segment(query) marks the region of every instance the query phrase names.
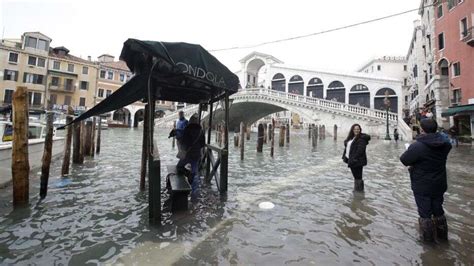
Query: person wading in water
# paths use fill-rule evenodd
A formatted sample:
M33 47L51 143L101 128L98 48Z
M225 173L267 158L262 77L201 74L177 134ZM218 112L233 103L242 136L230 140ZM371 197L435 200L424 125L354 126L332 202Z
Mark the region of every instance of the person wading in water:
M362 133L362 130L359 124L353 124L347 137L344 142L345 147L342 158L345 163L347 163L349 168L350 168L354 178L354 191L364 192L363 170L363 167L367 165L366 148L371 138L369 135Z

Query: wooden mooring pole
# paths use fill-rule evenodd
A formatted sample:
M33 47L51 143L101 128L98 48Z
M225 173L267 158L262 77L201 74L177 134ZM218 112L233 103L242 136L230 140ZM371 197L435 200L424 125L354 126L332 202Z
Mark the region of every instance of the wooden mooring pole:
M47 194L48 183L49 177L50 167L52 155L53 135L53 123L54 113L50 112L47 112L46 119L46 133L43 156L42 159L42 167L40 181L40 198L44 199Z
M29 198L29 173L30 169L28 155L28 105L27 88L18 86L13 94L13 126L12 155L12 171L13 193L13 205L16 207L28 204Z
M84 146L84 156L91 156L92 140L92 121L87 121L85 125L85 132L84 141L85 139Z
M317 147L318 135L318 131L317 127L315 127L313 126L311 130L312 130L311 138L312 140L312 147L315 148Z
M264 128L263 124L260 123L258 126L258 130L257 147L257 152L261 153L262 151L263 153L263 146L265 133L264 132Z
M270 129L271 133L271 144L270 155L273 159L274 155L274 139L275 133L274 135L275 131L275 121L272 117L271 131Z
M322 125L322 134L323 134L322 138L325 139L326 137L326 132L325 125Z
M251 126L252 125L246 125L246 139L249 140L250 140Z
M312 139L312 130L313 128L311 124L310 124L308 128L308 139Z
M279 147L284 147L285 141L285 126L283 125L281 125L280 128L279 144Z
M272 127L273 129L272 124L269 124L268 127L268 140L271 141L272 139Z
M267 142L267 129L268 131L267 127L268 127L267 123L265 123L263 124L264 130L263 139L263 143L266 144Z
M101 135L102 121L102 119L99 115L99 120L97 134L97 141L96 150L96 154L100 154Z
M241 160L244 160L244 156L245 136L245 125L242 121L240 124L240 142L239 140L240 148L240 156Z
M72 134L73 134L74 125L69 125L66 130L67 131L66 135L64 151L63 158L63 162L61 172L61 176L65 176L69 175L69 170L71 155ZM73 116L74 112L72 108L73 107L68 106L68 111L66 119L66 124L70 124L73 120Z
M288 147L290 143L290 124L287 124L286 129L286 141Z
M96 132L95 134L96 128L96 117L93 118L92 128L91 145L90 156L93 157L95 156L95 142Z
M238 128L235 128L234 131L234 147L238 147L239 145L239 135Z
M148 124L149 106L147 103L145 106L144 118L143 129L142 145L141 166L140 177L140 181L139 185L140 191L144 191L145 189L145 181L147 169L148 149ZM174 141L174 136L173 139Z
M319 124L318 129L319 140L322 140L322 132L323 128L322 130L322 125L320 125Z
M337 140L337 130L338 128L336 124L334 126L334 133L332 134L334 134L333 138L335 139L333 140Z
M175 148L176 136L173 136L172 139L172 148ZM173 124L173 131L176 131L176 119ZM145 126L145 123L144 124Z

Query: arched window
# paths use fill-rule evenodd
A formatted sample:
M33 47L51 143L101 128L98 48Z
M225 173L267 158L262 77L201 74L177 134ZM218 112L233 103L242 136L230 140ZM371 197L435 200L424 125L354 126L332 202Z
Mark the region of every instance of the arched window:
M389 88L382 88L377 91L375 96L374 99L374 108L380 110L386 110L387 107L385 103L385 100L386 96L389 101L389 111L397 113L398 111L398 97L393 89Z
M307 96L323 99L323 84L322 80L316 77L309 80L307 87Z
M278 73L274 75L272 79L272 89L275 90L285 92L286 90L286 80L283 74L279 73Z
M443 58L443 59L440 60L438 64L439 70L440 70L440 74L443 76L449 76L449 64L447 60Z
M370 93L368 87L362 84L355 84L351 89L349 93L349 104L362 106L365 107L370 108Z
M291 77L289 82L288 85L288 93L303 95L304 93L304 82L301 76L297 75L295 75Z
M334 81L330 83L327 90L327 95L326 99L328 100L335 101L343 103L345 103L345 88L343 83L339 81Z

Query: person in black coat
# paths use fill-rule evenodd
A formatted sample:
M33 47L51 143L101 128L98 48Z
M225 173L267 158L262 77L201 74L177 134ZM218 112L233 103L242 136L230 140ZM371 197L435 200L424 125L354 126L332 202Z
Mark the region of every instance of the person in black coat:
M420 229L424 241L433 242L436 230L438 239L447 239L447 223L442 206L444 199L444 194L447 189L447 182L446 163L448 154L451 149L451 145L447 139L437 132L437 124L435 120L431 119L422 119L420 123L422 134L417 138L415 143L411 144L401 156L400 160L405 166L409 166L409 170L411 182L411 187L414 193L415 201L418 209Z
M200 124L197 114L195 114L189 119L189 123L184 129L182 139L182 147L185 152L185 157L178 162L178 168L183 167L185 164L190 163L192 168L192 191L195 192L199 186L199 178L198 174L199 164L202 149L205 145L205 138L204 133Z
M362 133L361 125L357 124L353 124L351 128L347 138L345 139L344 144L345 147L342 158L345 163L347 163L349 168L350 168L354 178L354 191L364 191L363 171L363 167L367 165L366 147L368 144L371 138L369 135Z

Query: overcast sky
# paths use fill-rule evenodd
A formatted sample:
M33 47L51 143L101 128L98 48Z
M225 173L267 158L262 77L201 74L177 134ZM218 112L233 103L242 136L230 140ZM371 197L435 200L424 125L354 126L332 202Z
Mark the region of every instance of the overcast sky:
M163 41L178 41L201 44L207 50L248 45L317 32L418 8L420 2L416 0L341 0L335 1L313 0L303 1L219 0L161 1L129 0L125 1L99 0L46 0L42 1L0 0L0 23L3 38L19 38L24 31L40 31L53 39L51 46L66 46L71 54L85 58L89 55L94 58L105 53L119 57L124 41L128 38ZM354 71L372 58L386 55L395 56L406 56L413 31L413 21L418 18L417 11L397 17L331 33L248 49L214 52L212 53L233 71L240 70L239 60L253 51L270 54L290 65L303 66L313 69L330 69L346 71Z

